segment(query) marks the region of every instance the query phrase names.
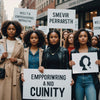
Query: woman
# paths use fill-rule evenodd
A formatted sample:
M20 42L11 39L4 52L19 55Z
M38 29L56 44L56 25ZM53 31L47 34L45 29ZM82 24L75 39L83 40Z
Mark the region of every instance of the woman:
M100 53L99 44L99 38L98 37L94 35L92 38L92 47L97 48L99 51ZM99 96L100 85L99 86L99 88L97 85L96 88L97 96L97 100L99 100ZM99 79L99 80L100 81L100 73L98 75ZM100 70L99 68L99 73L100 71ZM100 82L99 82L99 85L100 84Z
M42 63L40 67L39 66L39 71L43 73L45 67L45 69L68 69L69 67L69 57L68 50L62 47L60 47L60 35L59 31L55 30L54 31L50 31L47 36L49 47L48 48L44 50L42 58ZM74 82L72 79L71 86L72 84L73 86Z
M99 82L98 79L97 74L93 73L95 74L87 73L89 74L84 73L82 74L72 75L74 76L75 86L76 100L84 100L84 95L86 95L86 99L89 100L96 100L96 91L95 87L98 83ZM84 53L93 52L97 52L98 54L98 50L95 48L91 47L91 37L89 33L89 32L84 29L83 29L79 30L79 31L75 33L74 40L74 44L75 50L73 50L72 49L71 54L74 53ZM75 62L74 61L70 61L69 64L70 66L75 65ZM96 64L100 65L100 60L98 60L97 59ZM98 55L99 56L100 58L100 55Z
M69 53L69 57L71 52L74 48L74 37L73 33L69 33L65 41L65 48L68 49ZM70 57L69 58L70 60Z
M34 69L38 69L39 66L41 66L42 57L43 49L41 49L42 45L43 45L45 40L43 34L36 30L35 31L31 30L27 32L24 37L24 42L27 46L28 47L24 49L24 63L25 61L24 65L25 64L23 68L22 67L22 71L21 74L22 72L21 77L23 82L24 80L23 75L24 77L23 70L25 68Z
M65 41L67 37L70 32L68 30L64 30L62 33L62 44L63 48L65 45Z
M98 49L99 51L99 38L97 36L93 36L92 39L92 45L93 47Z
M43 55L42 62L42 66L47 69L65 69L69 68L69 58L68 60L69 57L68 50L62 47L60 47L60 33L58 31L54 30L54 31L49 32L47 36L49 47L48 46L47 50L44 50Z
M16 37L21 33L22 29L22 28L19 22L15 21L5 21L2 25L1 29L2 33L6 38L0 40L0 46L1 44L4 48L4 51L1 56L0 59L0 68L3 67L5 68L6 74L5 72L5 77L4 79L0 79L0 100L21 100L20 83L20 70L23 63L24 57L23 52L24 54L23 50L24 51L22 43L16 40Z

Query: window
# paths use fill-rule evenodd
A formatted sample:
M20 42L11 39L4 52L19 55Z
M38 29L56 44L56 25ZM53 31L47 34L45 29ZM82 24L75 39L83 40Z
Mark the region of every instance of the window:
M57 0L57 4L61 3L60 2L60 0Z
M93 27L93 17L96 17L97 15L97 11L92 11L90 12L86 12L85 15L85 28L87 28L92 29Z

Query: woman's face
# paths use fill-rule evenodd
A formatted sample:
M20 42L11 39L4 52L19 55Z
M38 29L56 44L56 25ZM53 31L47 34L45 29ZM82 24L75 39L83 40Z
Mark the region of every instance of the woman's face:
M83 45L87 44L88 38L88 36L86 32L85 31L81 31L83 32L80 32L78 39L80 44Z
M92 37L92 46L96 46L98 42L97 38L96 37Z
M58 34L56 32L52 32L49 36L49 40L50 44L55 45L59 42L60 39L59 38Z
M66 31L64 34L64 39L66 39L68 35L68 33Z
M38 42L39 42L39 38L37 34L36 33L32 33L30 37L30 42L32 46L37 46Z
M24 34L23 30L20 34L21 39L23 39L24 35Z
M8 37L12 37L11 38L15 37L16 31L16 29L14 25L12 24L11 24L7 27L7 31Z
M68 40L69 44L73 44L74 40L74 37L72 33L70 36L69 34Z

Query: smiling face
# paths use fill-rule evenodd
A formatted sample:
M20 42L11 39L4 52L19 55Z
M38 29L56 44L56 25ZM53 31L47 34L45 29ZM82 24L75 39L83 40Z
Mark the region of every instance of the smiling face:
M78 39L80 44L80 45L84 45L87 44L88 38L88 36L86 32L84 31L80 32Z
M56 32L52 32L49 37L49 40L50 44L55 45L59 42L60 39L59 38L58 34Z
M30 36L30 40L31 46L37 46L38 42L39 42L39 38L37 34L36 33L32 33Z
M12 24L10 24L7 28L7 33L9 38L11 38L15 37L16 31L16 29L14 25Z

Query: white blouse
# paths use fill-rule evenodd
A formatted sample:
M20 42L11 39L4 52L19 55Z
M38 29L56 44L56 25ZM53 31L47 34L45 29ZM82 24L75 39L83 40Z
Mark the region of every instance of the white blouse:
M7 47L8 57L6 58L11 58L12 53L15 45L16 40L8 40L7 38Z

